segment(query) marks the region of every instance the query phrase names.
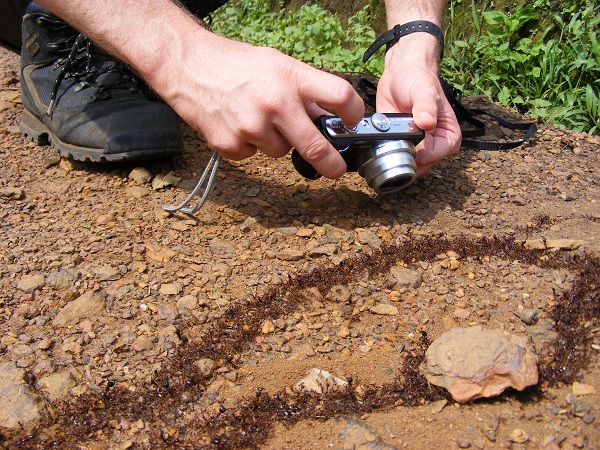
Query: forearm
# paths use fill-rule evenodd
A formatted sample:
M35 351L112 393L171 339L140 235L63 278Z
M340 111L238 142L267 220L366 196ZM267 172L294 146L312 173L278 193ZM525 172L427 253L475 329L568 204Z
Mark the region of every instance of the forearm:
M392 28L397 24L404 24L412 21L423 20L432 22L442 29L443 18L446 6L446 0L386 0L386 11L388 28ZM413 58L423 62L436 70L438 65L441 52L439 44L434 36L426 33L414 33L400 39L399 43L391 48L398 47L392 53L400 53L407 58Z
M446 4L446 0L385 0L388 27L391 28L395 25L417 20L426 20L432 22L441 27Z
M216 47L206 42L219 38L198 25L197 21L184 10L170 0L39 0L40 4L82 32L96 44L132 67L162 95L167 93L163 91L169 88L168 78L184 65L184 55L204 53L203 57L210 61L210 51ZM190 45L196 45L195 49L190 49Z

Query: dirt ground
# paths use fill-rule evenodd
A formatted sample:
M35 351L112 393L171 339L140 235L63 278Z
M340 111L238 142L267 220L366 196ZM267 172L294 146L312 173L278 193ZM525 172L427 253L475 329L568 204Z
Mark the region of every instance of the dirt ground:
M20 134L18 57L2 51L0 55L0 363L16 367L30 396L38 399L40 419L26 426L0 430L0 445L6 448L148 449L161 448L367 449L480 448L600 448L600 324L598 259L600 251L600 139L542 125L535 139L516 149L502 152L462 150L400 193L377 198L358 174L347 174L338 181L301 179L287 157L275 161L258 155L241 163L222 162L213 195L194 216L164 213L160 205L181 201L192 188L211 152L193 131L185 127L185 154L171 161L97 166L61 160L51 147L39 147ZM441 389L429 385L418 368L428 343L450 328L475 325L502 329L528 337L538 358L540 383L520 393L509 389L497 398L458 404ZM314 367L351 381L349 389L326 396L295 394L294 387ZM396 289L387 276L393 265L419 271L423 281L418 287ZM171 172L182 180L177 186L153 187L142 168L153 177ZM589 388L587 394L572 396L575 381ZM535 310L538 321L523 320L522 310ZM77 301L81 309L76 313L66 306Z

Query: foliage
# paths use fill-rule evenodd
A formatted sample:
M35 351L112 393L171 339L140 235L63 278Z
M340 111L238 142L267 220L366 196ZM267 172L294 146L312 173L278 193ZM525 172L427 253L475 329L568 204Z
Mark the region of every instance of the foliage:
M470 8L456 8L460 0L450 0L446 32L446 53L440 69L441 75L467 95L484 94L497 101L543 121L591 133L600 133L600 13L599 0L592 0L580 8L576 0L557 2L553 0L538 0L512 12L496 11L480 11L478 0L471 0ZM349 18L345 26L337 16L309 2L296 11L285 9L280 1L230 0L229 4L217 11L213 21L215 31L225 36L258 45L270 46L317 67L340 72L368 72L378 76L383 71L383 52L376 53L366 65L362 63L363 52L376 37L369 23L370 18L366 8ZM461 14L466 14L473 28L464 36L456 26ZM555 4L560 4L560 10L549 13Z
M479 24L479 13L483 19L483 24L475 28L470 36L463 38L450 26L451 43L441 70L443 76L462 89L467 95L485 94L505 105L513 107L543 121L569 127L577 131L600 132L600 45L599 40L600 16L597 0L580 9L570 2L562 3L562 10L548 15L549 3L540 0L512 13L497 11L478 12L473 0L471 12Z
M317 67L333 71L346 72L365 71L381 74L383 67L383 59L381 55L372 58L365 66L362 62L362 56L365 50L376 37L374 31L368 24L369 16L365 8L349 18L346 26L342 26L340 18L315 4L305 4L295 12L281 7L271 7L270 2L263 2L256 0L238 0L230 2L228 6L220 9L213 18L213 27L216 33L256 45L270 46L294 57Z

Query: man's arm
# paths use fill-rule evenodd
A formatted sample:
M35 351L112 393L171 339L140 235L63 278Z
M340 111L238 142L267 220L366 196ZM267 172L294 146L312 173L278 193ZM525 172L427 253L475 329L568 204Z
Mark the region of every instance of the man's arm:
M364 105L360 97L346 81L308 66L273 49L258 47L230 40L209 32L182 8L170 0L37 0L45 7L82 32L95 43L134 68L163 99L188 123L203 134L209 144L227 158L242 159L251 156L259 149L267 155L276 157L285 155L292 146L325 177L336 178L345 172L346 166L340 155L317 130L311 119L325 112L321 107L334 110L349 125L357 124L364 114Z
M385 58L385 69L378 87L377 102L377 110L381 112L404 112L413 114L416 124L427 132L425 140L418 148L416 161L418 166L417 175L421 175L442 159L458 151L461 139L460 129L455 116L443 93L438 78L439 59L442 53L438 40L433 36L424 32L417 32L402 37L388 51ZM388 27L392 28L397 24L403 24L418 20L430 21L441 28L445 8L446 0L386 0L386 7Z

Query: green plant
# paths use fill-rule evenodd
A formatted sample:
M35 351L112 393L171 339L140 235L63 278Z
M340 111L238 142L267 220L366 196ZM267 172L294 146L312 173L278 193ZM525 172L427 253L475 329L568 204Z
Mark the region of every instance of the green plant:
M362 53L375 38L375 33L369 25L369 16L366 8L349 18L347 25L343 27L339 18L315 4L305 4L296 11L288 10L280 6L273 8L265 2L254 0L237 0L218 11L213 20L213 27L216 33L257 45L270 46L298 59L320 68L341 72L362 72L366 71L376 74L381 74L383 67L383 59L380 54L371 59L365 66L362 62Z
M550 15L552 27L544 26L545 30L540 33L535 25L530 32L528 26L543 22L548 5L541 1L512 13L497 11L485 11L480 13L486 26L478 28L466 39L450 39L451 45L441 69L443 75L469 95L483 93L505 105L510 106L541 120L581 131L596 133L600 130L598 101L600 85L600 46L598 40L598 31L600 20L598 4L594 2L583 9L578 9L566 2L560 11ZM476 16L477 10L472 8L472 13ZM457 17L451 15L451 21ZM451 24L450 31L455 32Z

